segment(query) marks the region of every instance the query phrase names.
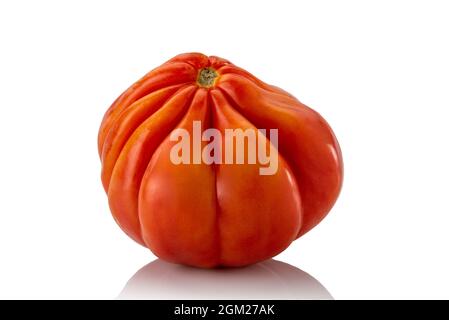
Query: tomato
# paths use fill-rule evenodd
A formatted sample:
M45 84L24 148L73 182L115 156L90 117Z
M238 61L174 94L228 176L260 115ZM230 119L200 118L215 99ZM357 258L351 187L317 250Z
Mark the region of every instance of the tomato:
M132 239L149 248L159 257L167 261L201 267L242 266L254 263L273 257L288 247L290 243L310 230L324 218L335 203L342 185L343 167L341 152L336 138L327 122L317 113L283 90L265 83L246 71L221 58L195 53L178 55L147 74L118 97L105 114L98 134L98 147L102 164L102 182L108 196L111 211L118 224ZM259 153L269 150L270 159L276 159L275 171L263 175L261 169L265 163ZM235 137L226 133L239 131L254 132L259 145L251 147L249 134L239 145ZM172 139L174 132L198 138L198 127L200 131L200 140L190 139L191 143L181 150L177 140ZM174 149L184 151L184 162L173 161ZM240 149L243 153L243 162L236 161ZM255 162L248 161L255 151L258 156ZM276 141L267 133L277 133ZM208 153L213 161L205 161ZM212 140L215 144L211 151Z

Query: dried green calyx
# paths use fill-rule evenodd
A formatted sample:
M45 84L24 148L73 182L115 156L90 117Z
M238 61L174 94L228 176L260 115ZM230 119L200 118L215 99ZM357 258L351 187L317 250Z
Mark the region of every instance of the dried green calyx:
M201 69L198 74L197 82L201 87L205 87L208 88L213 86L218 76L217 72L212 68L211 67L207 67Z

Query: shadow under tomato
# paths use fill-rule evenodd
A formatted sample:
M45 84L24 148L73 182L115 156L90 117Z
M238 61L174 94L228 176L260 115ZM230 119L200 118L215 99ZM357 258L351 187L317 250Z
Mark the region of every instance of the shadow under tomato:
M289 264L271 259L254 265L242 268L218 269L201 269L168 263L158 259L140 269L128 282L117 299L334 299L321 283L305 272Z

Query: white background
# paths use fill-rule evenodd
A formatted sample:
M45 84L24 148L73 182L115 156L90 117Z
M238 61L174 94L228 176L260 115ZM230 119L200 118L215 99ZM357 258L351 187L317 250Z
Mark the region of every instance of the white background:
M126 237L112 219L100 181L100 163L96 148L97 131L106 108L123 90L145 73L178 53L196 51L227 58L267 82L283 88L320 112L331 124L341 144L345 163L344 188L336 206L322 223L276 258L307 272L318 280L336 299L359 298L449 298L449 150L449 9L446 1L270 1L1 1L0 9L0 298L116 298L135 272L156 257ZM189 299L189 288L178 288L172 283L173 296ZM220 297L212 276L206 297ZM272 297L277 295L274 285L270 293Z

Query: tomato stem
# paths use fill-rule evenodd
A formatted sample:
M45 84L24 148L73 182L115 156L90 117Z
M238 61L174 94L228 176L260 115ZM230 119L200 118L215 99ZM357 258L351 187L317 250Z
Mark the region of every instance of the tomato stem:
M210 67L206 67L199 70L198 76L197 78L197 82L199 86L208 88L213 86L218 76L218 74L214 69Z

